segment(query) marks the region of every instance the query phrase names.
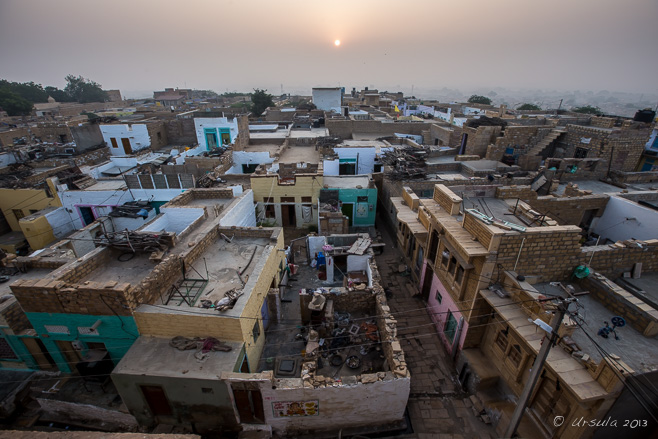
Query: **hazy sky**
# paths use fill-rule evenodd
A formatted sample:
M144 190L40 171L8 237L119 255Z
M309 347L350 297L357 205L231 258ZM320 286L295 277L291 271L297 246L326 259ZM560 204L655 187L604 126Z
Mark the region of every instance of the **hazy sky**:
M66 74L82 75L101 83L105 89L119 89L127 95L170 87L212 89L218 92L266 88L272 93L297 90L319 86L374 87L409 91L412 85L428 88L457 87L462 88L493 87L627 91L645 93L658 92L658 0L552 0L546 3L534 0L327 0L189 0L185 1L151 0L0 0L0 78L63 87ZM336 38L343 42L338 48L334 45Z

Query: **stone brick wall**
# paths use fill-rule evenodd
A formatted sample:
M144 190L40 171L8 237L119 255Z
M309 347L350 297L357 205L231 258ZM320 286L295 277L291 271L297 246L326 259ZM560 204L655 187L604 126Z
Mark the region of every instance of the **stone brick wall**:
M508 126L501 132L502 136L495 139L495 145L499 147L513 147L521 153L525 152L532 141L538 134L539 126Z
M86 152L81 154L65 158L52 158L41 160L35 163L40 167L54 167L69 166L73 163L78 166L99 164L105 161L107 161L110 155L110 151L108 147L105 147Z
M512 185L514 186L502 186L497 188L495 197L501 199L510 199L519 198L525 201L533 200L537 198L537 193L529 186Z
M6 321L6 323L14 334L19 334L23 331L28 329L32 329L32 326L24 311L20 306L19 302L15 301L15 302L8 306L3 309L1 313L1 317Z
M576 197L563 197L543 196L527 200L528 204L541 213L549 216L561 225L575 225L579 226L587 210L596 210L595 216L600 217L605 209L609 199L609 195L585 195Z
M72 284L89 275L101 266L112 257L117 256L110 248L99 247L77 260L71 264L68 264L51 273L52 278L71 284Z
M456 194L443 184L435 184L433 199L447 212L451 215L455 215L459 213L461 203L462 199L456 195Z
M126 296L131 286L126 283L120 284L114 281L102 283L89 282L76 286L68 286L62 281L41 279L43 280L19 280L11 285L11 289L25 312L50 313L63 313L93 315L111 315L130 316L131 312Z
M653 337L658 335L658 311L649 306L621 287L599 274L594 272L587 277L579 281L580 286L585 290L589 291L593 297L616 315L624 316L624 318L628 324L647 337Z
M326 126L331 136L339 137L343 139L351 139L353 133L369 133L378 134L382 136L391 135L395 133L399 133L421 135L424 130L429 130L432 124L423 122L395 122L385 123L375 120L352 120L326 119Z
M196 132L194 124L194 119L190 118L191 119L175 119L166 121L164 127L168 141L170 145L196 145L197 141Z
M462 132L461 127L445 126L435 124L431 124L429 131L429 135L430 139L429 144L432 145L437 144L436 140L438 140L438 145L443 146L457 147L460 145Z
M604 117L592 117L590 121L591 126L597 127L608 128L613 128L617 119L616 118Z
M589 266L608 278L615 279L621 276L625 272L631 271L635 263L643 263L642 272L651 272L658 271L658 240L642 241L640 247L633 241L627 241L618 244L583 247L578 259L576 265L587 264L591 260Z
M561 280L569 277L577 265L581 255L581 248L579 243L581 228L574 226L555 226L553 227L533 227L522 233L518 232L507 232L501 235L497 252L496 263L501 264L506 270L512 270L519 256L516 272L525 275L541 275L545 281ZM523 249L520 248L523 241Z
M638 183L649 183L658 182L658 171L634 172L625 172L615 169L611 169L610 176L611 180L617 183L627 184Z
M491 245L494 234L501 233L497 230L502 230L486 224L467 211L464 216L463 227L483 245L486 248L491 250Z
M502 128L501 126L481 126L477 128L463 127L463 132L468 135L466 147L464 153L470 155L477 155L481 157L486 156L488 146L495 142L496 137L498 137L501 132Z

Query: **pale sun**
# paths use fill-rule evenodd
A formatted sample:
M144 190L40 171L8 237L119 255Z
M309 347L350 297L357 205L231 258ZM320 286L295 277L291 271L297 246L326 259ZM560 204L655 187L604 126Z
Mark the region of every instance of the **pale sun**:
M337 41L336 39L334 43L335 45L336 46L340 46L341 42L341 41L337 39Z

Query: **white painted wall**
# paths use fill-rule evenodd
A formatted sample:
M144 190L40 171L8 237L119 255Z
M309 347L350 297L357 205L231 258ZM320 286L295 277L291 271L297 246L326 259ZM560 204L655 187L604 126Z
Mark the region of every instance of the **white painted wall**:
M332 89L312 88L312 96L313 104L319 109L325 111L331 111L333 110L340 114L341 113L342 99L342 91L340 88L336 89Z
M328 176L335 176L339 175L339 161L337 160L323 160L323 175Z
M370 257L365 255L347 255L347 269L349 272L358 271L367 271L368 261Z
M16 160L13 154L7 153L2 153L4 154L0 154L0 167L5 167L13 163L16 163Z
M632 238L640 240L656 239L656 224L658 224L658 212L628 200L614 196L609 199L603 214L596 223L592 231L601 236L601 243L605 242L604 237L613 241L626 240Z
M159 232L163 231L175 233L179 235L191 224L193 223L204 215L204 208L178 208L174 207L168 208L163 207L160 209L161 215L141 229L142 231L155 232Z
M484 114L485 112L486 111L479 108L473 107L463 106L462 109L462 113L465 115L475 115Z
M239 199L237 203L229 205L229 210L225 211L221 217L219 223L221 226L256 227L256 218L255 213L253 191L248 189Z
M206 144L206 140L204 130L207 129L211 129L228 128L230 132L231 143L232 145L238 135L238 125L237 118L217 117L219 118L194 118L194 122L198 145L202 147L203 151L207 149ZM220 144L219 131L217 134L218 144Z
M322 248L323 245L326 245L326 237L322 236L309 236L307 239L308 248L311 259L314 258L316 253L323 251Z
M112 155L125 156L126 154L122 145L122 138L128 138L133 152L135 152L149 148L151 143L146 124L119 124L115 125L100 125L101 133L105 142L109 148ZM111 138L115 138L117 143L118 148L112 148Z
M243 174L242 165L244 164L248 165L253 164L270 164L274 162L274 158L269 156L271 155L267 152L255 152L237 151L233 151L232 158L234 165L225 173L230 174Z
M278 432L285 432L289 430L309 429L314 430L335 429L338 424L343 428L385 423L399 420L403 418L410 390L410 378L379 381L368 384L357 383L351 386L317 388L304 388L300 379L279 380L277 387L273 389L269 382L261 383L261 390L264 402L265 422ZM276 417L274 413L272 404L280 401L318 401L318 414L313 416Z
M45 214L46 219L52 228L54 236L60 239L75 230L76 230L72 222L73 216L67 212L63 206L57 209L52 211Z
M156 214L155 209L149 210L149 216L145 219L141 218L117 217L110 217L111 220L114 226L114 229L118 231L128 230L133 231L143 226L147 223L155 218Z
M340 147L334 149L340 159L354 158L355 160L358 155L358 162L357 175L369 174L373 172L376 154L376 149L373 145L373 147L358 148Z

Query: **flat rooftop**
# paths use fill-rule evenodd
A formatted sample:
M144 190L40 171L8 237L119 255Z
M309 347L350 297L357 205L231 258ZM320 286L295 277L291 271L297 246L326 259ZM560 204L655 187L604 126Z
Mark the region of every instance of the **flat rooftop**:
M329 135L328 129L323 127L313 127L310 129L292 129L290 132L290 138L307 138L324 137Z
M499 220L506 221L521 226L525 227L540 226L539 222L536 222L530 225L530 220L526 223L516 216L510 210L510 205L507 200L490 197L476 197L478 198L463 197L463 204L465 209L476 209L488 216L492 216Z
M380 140L352 140L348 139L339 144L334 148L347 147L389 147L392 145L389 145Z
M97 180L97 183L87 188L82 190L89 191L105 191L126 189L127 187L123 179L114 179L112 180Z
M298 163L302 162L314 164L319 163L320 157L319 151L315 149L314 145L309 145L307 146L289 146L281 155L278 161L280 163Z
M323 180L324 184L329 188L348 189L353 189L357 187L355 186L360 186L364 189L369 188L370 177L366 175L362 176L325 176Z
M580 190L591 190L593 194L602 194L619 193L625 189L600 181L594 180L583 180L574 182ZM558 186L556 193L560 195L564 194L565 190L567 186L567 183L563 183Z
M113 374L140 375L170 377L184 377L188 379L208 379L217 380L221 372L235 372L240 358L243 342L219 340L223 343L231 347L231 351L226 352L220 351L210 351L204 362L199 362L195 357L196 350L181 351L169 345L170 339L154 337L140 336L134 343L115 368Z
M595 345L583 331L587 332L607 353L619 355L620 359L635 371L640 372L647 369L658 369L658 337L646 337L629 325L616 329L617 334L621 340L616 340L612 335L607 338L597 335L598 330L603 327L606 320L611 326L611 318L618 314L607 308L592 296L587 294L576 296L582 309L578 310L579 315L584 318L584 329L577 328L571 337L580 348L597 362L603 358ZM545 295L549 294L564 297L565 293L560 288L549 283L541 283L534 286L539 292ZM578 293L582 289L576 284L562 282L563 285L572 285ZM658 272L653 278L649 277L649 282L653 279L658 279ZM577 308L572 305L569 309L573 312ZM636 281L641 279L631 279Z
M252 139L283 139L288 137L289 130L285 128L280 128L273 132L250 132L249 137Z
M633 278L621 278L626 282L630 283L638 289L643 290L647 295L657 302L658 302L658 271L653 273L642 273L640 278L635 279Z
M199 284L202 289L190 306L184 301L173 298L166 306L167 298L164 291L162 302L154 305L142 305L138 308L140 312L195 314L204 314L240 318L253 288L249 287L249 280L265 250L270 244L269 238L242 238L227 236L232 242L228 242L220 236L197 259L187 270L187 279L209 279L206 285ZM212 309L204 309L197 306L201 299L214 302L222 299L228 290L242 288L240 277L248 284L244 294L240 296L233 308L222 312ZM192 239L203 237L207 231L196 235L192 234Z
M251 153L256 152L269 152L270 157L274 157L275 154L278 153L281 147L281 144L269 143L262 144L251 144L246 146L242 151ZM233 151L236 152L242 152L240 151Z
M129 283L132 285L136 285L155 268L156 263L150 260L149 261L150 253L135 253L133 257L129 259L129 254L119 250L106 247L105 251L110 252L110 256L104 264L91 272L86 276L76 281L75 284L82 284L86 281L101 282L115 281L121 283Z

